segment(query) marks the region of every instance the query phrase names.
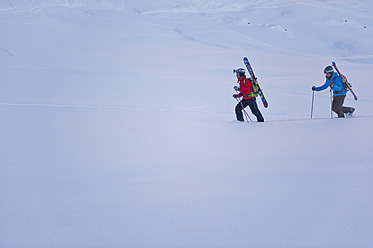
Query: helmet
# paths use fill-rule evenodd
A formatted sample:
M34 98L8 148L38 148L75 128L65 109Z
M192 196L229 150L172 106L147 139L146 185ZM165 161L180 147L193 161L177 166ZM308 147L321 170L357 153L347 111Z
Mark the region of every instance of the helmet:
M324 73L333 73L334 71L332 66L328 66L324 69Z
M240 69L235 69L234 68L233 73L239 73L239 74L241 77L245 75L245 70L242 68L238 68Z

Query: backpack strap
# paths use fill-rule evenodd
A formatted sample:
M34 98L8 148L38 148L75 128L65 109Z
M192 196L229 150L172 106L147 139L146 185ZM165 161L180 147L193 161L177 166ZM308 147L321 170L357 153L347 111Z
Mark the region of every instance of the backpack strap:
M336 76L337 77L340 75L336 75L332 77L330 81L333 83L335 83Z

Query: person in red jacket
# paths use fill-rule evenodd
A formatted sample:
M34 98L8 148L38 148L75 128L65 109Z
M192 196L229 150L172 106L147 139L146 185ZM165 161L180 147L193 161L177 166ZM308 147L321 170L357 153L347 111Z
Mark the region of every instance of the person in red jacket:
M240 68L238 69L233 70L236 75L238 79L239 86L234 86L234 89L240 93L232 95L234 98L238 98L243 97L243 99L236 105L235 109L236 117L238 121L244 121L242 111L245 107L249 106L251 110L251 111L256 117L258 122L264 122L264 119L257 105L256 100L257 92L254 92L252 84L252 81L246 77L244 68Z

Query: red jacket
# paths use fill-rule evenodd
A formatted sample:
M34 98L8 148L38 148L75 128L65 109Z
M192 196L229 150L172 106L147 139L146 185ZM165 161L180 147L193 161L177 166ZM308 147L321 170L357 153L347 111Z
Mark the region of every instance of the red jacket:
M249 93L253 92L252 85L250 81L251 80L244 80L246 79L246 75L245 75L237 81L239 81L239 88L240 94L239 92L238 97L242 97L243 95L244 99L247 99L254 98L253 96L251 97L248 96Z

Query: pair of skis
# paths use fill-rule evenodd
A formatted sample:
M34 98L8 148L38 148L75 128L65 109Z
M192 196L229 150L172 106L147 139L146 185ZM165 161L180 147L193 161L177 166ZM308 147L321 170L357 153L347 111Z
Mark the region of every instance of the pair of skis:
M337 67L335 62L333 60L332 65L335 69L341 78L343 83L347 85L348 89L350 90L353 95L355 100L357 100L357 97L353 90L347 81L346 77L341 73Z
M268 103L265 97L264 96L263 92L261 88L258 83L257 79L254 73L250 63L247 58L248 57L244 57L243 60L244 63L249 73L251 78L254 80L258 87L258 93L262 101L264 107L266 108L268 107Z

